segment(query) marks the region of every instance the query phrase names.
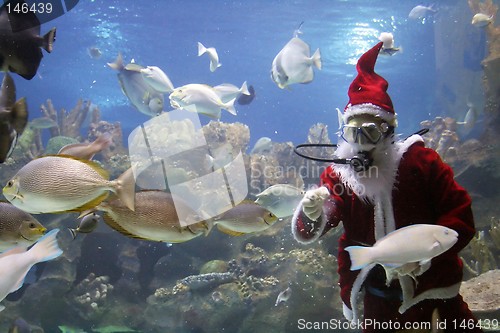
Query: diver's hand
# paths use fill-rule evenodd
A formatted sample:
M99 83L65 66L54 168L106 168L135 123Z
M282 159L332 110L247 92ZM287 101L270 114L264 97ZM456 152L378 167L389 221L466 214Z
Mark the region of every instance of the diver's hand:
M302 210L307 217L312 220L315 221L321 216L323 204L330 194L327 188L323 186L307 191L304 196L301 202L302 204Z

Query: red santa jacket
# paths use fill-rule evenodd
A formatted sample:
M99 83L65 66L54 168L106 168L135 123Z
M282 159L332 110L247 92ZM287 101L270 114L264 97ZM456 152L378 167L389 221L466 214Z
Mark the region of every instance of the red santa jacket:
M465 190L454 181L452 169L444 163L435 151L424 147L422 141L411 144L401 157L392 191L392 204L396 229L414 224L435 224L448 227L458 232L458 241L451 249L432 259L430 268L417 278L418 284L413 286L414 298L425 291L444 289L453 285L459 285L462 279L462 264L457 253L467 245L475 233L470 197ZM353 284L360 271L350 271L351 264L349 254L344 250L348 245L375 244L374 227L374 206L360 199L339 180L339 176L330 165L321 175L321 185L327 187L331 194L323 208L326 220L322 234L342 222L344 227L344 232L339 241L338 270L340 277L341 296L344 304L351 308L351 292ZM306 217L299 213L299 217L293 220L292 230L296 239L303 242L316 238L315 232L320 232L311 224L305 223Z

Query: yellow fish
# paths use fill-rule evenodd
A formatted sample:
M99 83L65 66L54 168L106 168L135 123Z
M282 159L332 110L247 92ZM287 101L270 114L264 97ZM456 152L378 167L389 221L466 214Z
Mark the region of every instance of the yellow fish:
M59 155L55 156L45 156L31 161L19 170L17 174L11 179L3 189L4 196L15 206L27 212L36 214L43 213L55 213L75 211L80 212L94 207L105 199L110 191L116 193L129 209L134 210L134 200L135 182L131 168L124 172L118 179L110 181L107 172L94 162L86 160L82 160L66 155Z
M97 209L105 212L104 221L112 228L127 236L140 239L173 243L178 243L187 241L209 232L212 226L206 222L199 222L185 226L188 222L182 226L176 209L182 209L184 213L192 211L193 216L197 214L187 205L184 205L176 200L175 205L171 194L166 192L155 190L138 191L135 195L135 211L129 210L122 201L115 199L103 202L97 206Z
M262 207L252 201L243 201L243 202L214 218L213 222L220 231L235 236L256 232L260 232L265 230L274 224L278 219L274 214L265 208Z

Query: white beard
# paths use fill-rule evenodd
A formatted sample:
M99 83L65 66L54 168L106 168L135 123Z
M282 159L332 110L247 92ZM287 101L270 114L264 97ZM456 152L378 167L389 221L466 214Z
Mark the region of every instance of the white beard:
M340 180L345 186L349 188L361 199L374 204L380 195L387 195L390 199L396 176L400 159L402 154L399 149L398 145L393 143L395 139L392 135L391 137L385 138L375 145L367 145L351 144L344 141L339 142L335 155L339 158L351 158L359 153L359 151L365 151L373 149L370 153L373 160L372 166L367 171L356 172L350 165L338 164L333 164L333 170L338 173Z

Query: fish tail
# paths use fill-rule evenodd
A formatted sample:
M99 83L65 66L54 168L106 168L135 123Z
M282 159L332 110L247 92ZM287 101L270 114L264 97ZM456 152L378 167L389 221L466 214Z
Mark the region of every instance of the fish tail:
M203 54L207 52L207 49L202 43L198 42L198 56L202 56Z
M56 36L56 29L55 27L53 28L43 36L43 43L42 47L49 53L51 53L53 49L53 43L55 42Z
M112 63L107 63L107 65L111 68L119 71L124 69L123 58L121 52L119 52L117 57L116 60Z
M59 229L54 229L38 240L38 242L28 251L32 258L35 263L51 260L61 255L64 252L59 248L57 240L57 234L59 231Z
M349 252L351 262L351 266L350 270L352 271L361 269L371 263L371 259L369 254L370 248L371 247L355 246L350 246L345 248L346 251Z
M241 94L247 95L251 95L248 89L247 82L248 81L244 81L240 89Z
M234 115L237 115L236 109L235 109L234 105L236 98L235 98L225 104L223 104L224 109L225 109L230 113Z
M311 58L314 65L314 66L320 70L322 69L322 67L321 54L319 49L320 48L316 49L316 50Z
M68 228L68 229L70 232L73 239L73 240L76 239L77 235L76 229Z
M127 169L122 175L120 175L116 181L116 185L115 187L117 195L120 199L130 210L135 211L135 180L132 168Z
M18 134L18 135L22 133L28 121L28 112L26 100L25 96L14 103L14 105L12 109L12 113L11 113L13 121L12 120L12 125Z

